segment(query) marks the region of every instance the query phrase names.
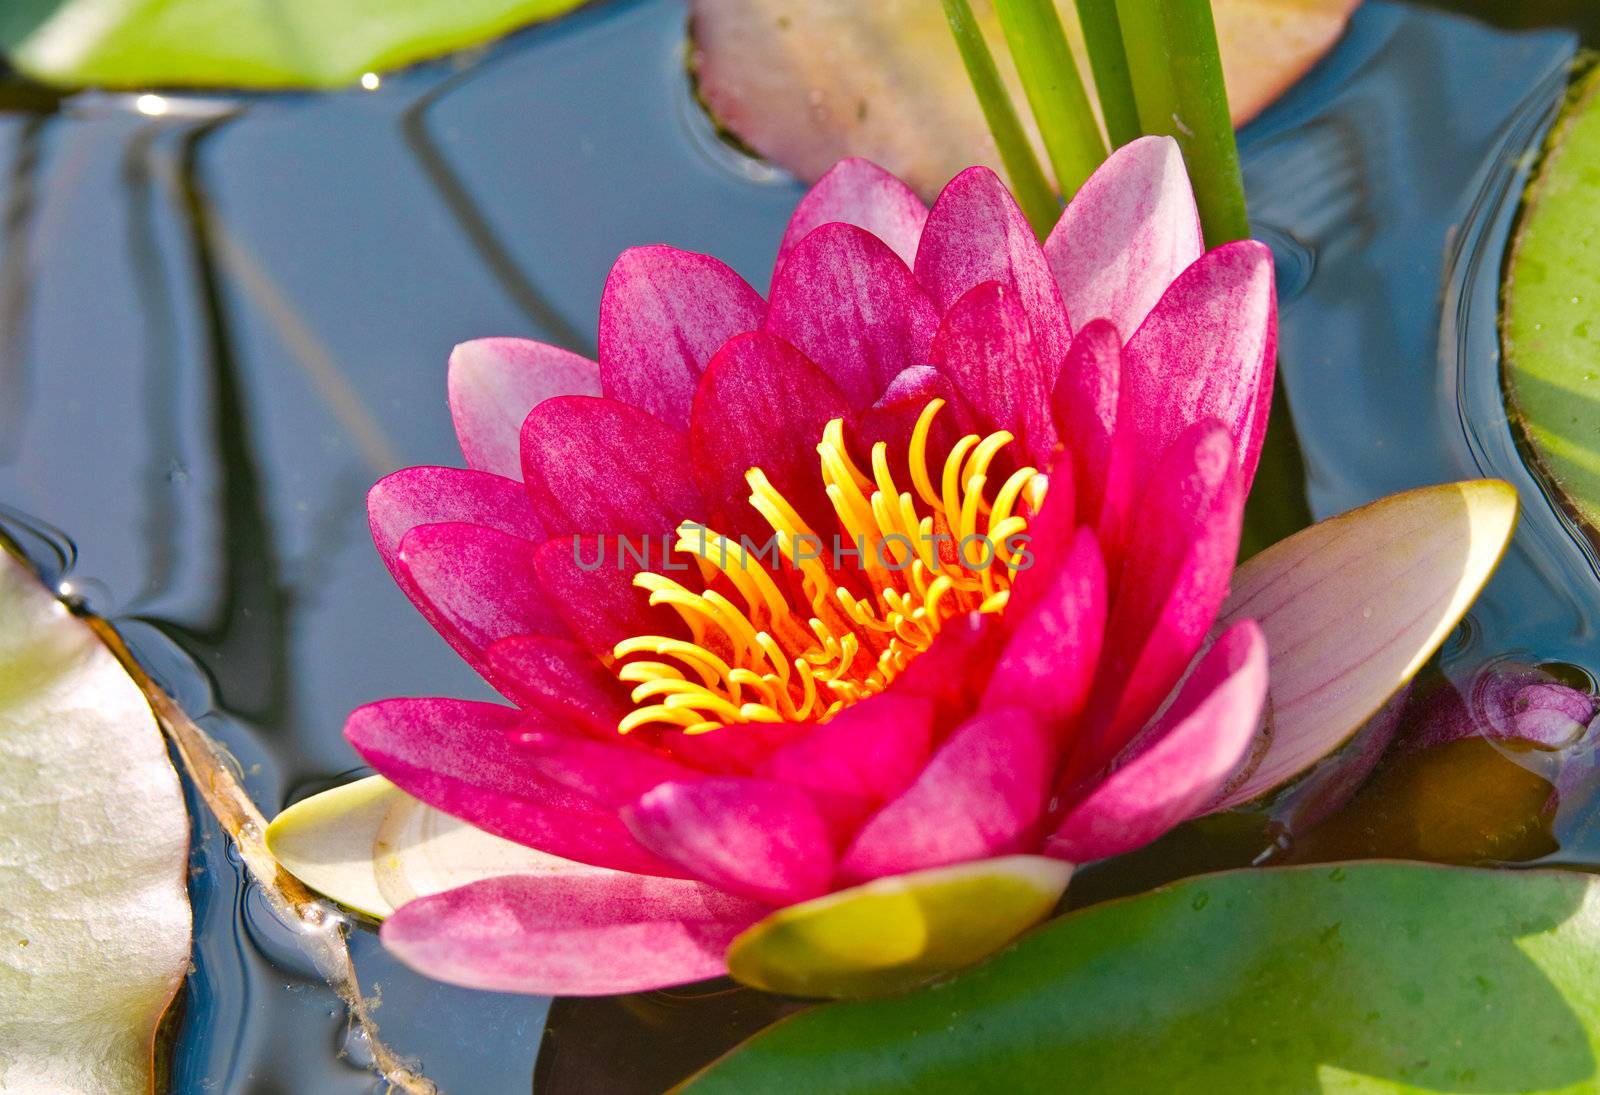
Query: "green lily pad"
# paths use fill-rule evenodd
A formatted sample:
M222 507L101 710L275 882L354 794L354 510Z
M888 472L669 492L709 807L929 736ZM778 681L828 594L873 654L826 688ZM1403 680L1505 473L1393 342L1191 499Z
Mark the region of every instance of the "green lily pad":
M1567 109L1551 133L1544 162L1528 192L1505 283L1502 324L1506 381L1511 410L1545 475L1593 533L1600 528L1600 69L1594 70L1576 87Z
M1488 871L1414 864L1373 862L1240 871L1194 878L1132 898L1090 907L1041 927L989 963L931 988L896 998L825 1005L783 1021L746 1043L684 1085L694 1094L780 1090L850 1092L1085 1091L1094 1093L1388 1091L1595 1091L1600 1074L1600 881L1577 873Z
M158 726L142 693L94 633L43 587L29 569L0 546L0 1091L119 1095L152 1089L152 1050L158 1024L189 967L192 919L185 890L189 829L182 792Z
M0 4L0 51L20 73L58 87L100 86L122 88L161 86L267 88L336 87L355 83L367 73L384 71L488 41L522 26L562 14L582 4L581 0L154 0L7 0Z

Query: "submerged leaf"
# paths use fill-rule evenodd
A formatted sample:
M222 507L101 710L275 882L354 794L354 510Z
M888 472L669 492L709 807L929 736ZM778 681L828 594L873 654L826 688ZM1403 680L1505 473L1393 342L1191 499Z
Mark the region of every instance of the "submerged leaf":
M1080 910L1035 931L993 960L932 988L893 999L827 1005L782 1021L686 1084L695 1093L777 1090L851 1092L1085 1091L1099 1093L1373 1091L1593 1091L1599 1078L1594 1047L1600 1044L1600 879L1562 872L1505 872L1390 863L1246 870L1194 878L1145 894Z
M691 11L695 69L702 97L714 118L753 149L811 182L844 156L872 159L929 197L957 172L975 162L999 168L997 153L938 4L913 0L693 0ZM1214 0L1215 19L1234 121L1243 124L1299 78L1339 37L1358 0ZM1020 84L989 2L973 4L1014 102L1024 102ZM1081 73L1090 73L1074 8L1069 0L1057 0ZM1023 119L1037 147L1041 144L1030 114Z
M280 864L308 887L357 912L382 920L407 901L501 875L600 872L605 869L574 863L497 837L416 801L382 777L374 776L328 790L293 804L278 815L266 829L267 847Z
M564 13L584 0L321 0L8 0L0 6L0 53L23 74L47 84L65 87L92 85L116 87L181 86L270 88L331 87L353 84L366 73L391 69L490 40L521 26Z
M1529 191L1507 272L1503 298L1504 363L1513 419L1519 423L1539 465L1567 505L1587 525L1591 539L1600 535L1600 334L1600 216L1600 68L1588 75L1550 137L1546 159Z
M150 1088L154 1034L189 965L192 920L185 888L189 827L181 788L153 714L139 689L90 629L75 617L16 559L0 546L0 956L0 1091L121 1094Z

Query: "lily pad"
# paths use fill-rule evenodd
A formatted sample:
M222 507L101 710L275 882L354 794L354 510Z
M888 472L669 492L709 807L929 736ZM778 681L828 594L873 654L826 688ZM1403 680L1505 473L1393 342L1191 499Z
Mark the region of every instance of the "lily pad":
M1600 69L1594 70L1577 87L1566 111L1552 132L1543 164L1528 192L1505 281L1503 327L1505 373L1512 413L1548 480L1594 536L1600 527Z
M752 148L809 182L847 155L870 158L929 197L960 169L978 162L999 169L998 155L952 39L941 5L922 0L693 0L691 8L694 65L702 98L716 120ZM1275 99L1337 41L1359 0L1214 0L1214 14L1235 124L1242 124ZM991 5L984 0L972 4L1014 102L1026 102ZM1082 74L1089 70L1073 2L1056 0ZM1037 149L1042 146L1030 114L1023 118Z
M1037 930L987 964L926 990L897 998L827 1005L783 1020L684 1085L693 1093L777 1090L851 1092L1089 1091L1102 1093L1283 1091L1593 1091L1600 1076L1600 880L1575 873L1486 871L1415 864L1367 863L1239 871L1190 879L1153 892L1080 910Z
M266 88L333 87L353 84L366 73L387 70L485 42L527 24L559 15L580 5L581 0L275 0L8 0L0 6L0 51L23 75L59 87L98 86L125 88L172 86Z
M328 790L289 806L266 829L267 848L281 865L307 886L342 905L380 920L408 901L492 877L513 874L602 872L606 869L576 863L499 838L416 801L382 777L374 776Z
M188 969L192 919L185 889L189 829L183 795L157 723L142 693L96 636L41 585L30 570L0 546L0 956L0 1091L122 1094L152 1087L152 1050L157 1027Z

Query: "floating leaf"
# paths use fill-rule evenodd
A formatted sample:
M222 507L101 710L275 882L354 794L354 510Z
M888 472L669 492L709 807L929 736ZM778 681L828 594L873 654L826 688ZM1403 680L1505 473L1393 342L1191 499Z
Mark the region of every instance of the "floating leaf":
M158 1024L188 969L192 920L186 890L188 826L182 791L150 707L141 692L95 635L40 584L28 568L0 546L0 956L0 1091L122 1094L152 1087L152 1047Z
M366 73L390 69L491 40L521 26L568 12L584 0L274 0L270 4L255 0L8 0L0 6L0 51L23 74L52 86L185 86L262 88L335 87L354 83Z
M737 937L728 950L729 971L736 979L755 987L800 996L866 996L901 990L984 958L1050 913L1066 888L1072 865L1046 857L1018 855L894 875L776 911Z
M1551 134L1546 159L1528 193L1505 282L1503 326L1505 369L1512 411L1546 476L1594 535L1600 527L1600 309L1600 130L1600 72L1598 68L1579 86L1568 109Z
M1267 636L1269 684L1265 746L1231 782L1213 809L1246 802L1302 773L1352 735L1428 660L1466 611L1501 558L1515 524L1518 500L1513 487L1499 480L1478 480L1420 488L1396 494L1321 522L1262 551L1239 567L1214 631L1219 632L1240 619L1256 619Z
M307 886L353 910L380 920L411 899L438 893L487 878L510 874L601 871L605 869L574 863L494 836L418 802L383 778L374 776L326 791L289 806L266 828L267 848L285 868Z
M697 1094L773 1090L852 1092L1086 1091L1104 1095L1157 1092L1452 1091L1593 1091L1600 1082L1600 880L1573 873L1486 871L1415 864L1369 863L1240 871L1201 877L1072 913L1034 932L988 963L931 988L898 998L823 1006L778 1023L685 1085Z
M998 156L938 4L914 0L693 0L691 22L700 94L715 119L759 153L812 181L839 159L852 154L874 160L929 197L960 169L977 162L999 168ZM1303 74L1337 40L1359 0L1214 0L1215 20L1235 123L1247 121ZM1025 100L990 3L973 3L1014 102ZM1089 72L1073 2L1057 0L1081 73ZM1042 147L1030 115L1024 120L1036 145Z

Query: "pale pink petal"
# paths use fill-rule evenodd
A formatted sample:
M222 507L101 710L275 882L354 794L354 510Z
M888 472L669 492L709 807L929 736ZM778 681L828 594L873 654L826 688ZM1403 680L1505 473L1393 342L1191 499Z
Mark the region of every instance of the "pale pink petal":
M1171 707L1089 794L1070 808L1046 846L1047 853L1077 863L1120 855L1144 845L1200 811L1230 777L1247 755L1258 728L1267 685L1266 645L1258 626L1246 620L1226 631L1199 661Z
M929 347L938 324L938 312L908 267L885 243L863 229L847 224L828 224L815 230L794 247L772 284L764 329L792 344L818 365L843 391L854 409L870 406L898 373L909 367L927 363Z
M1115 584L1100 673L1095 684L1088 729L1072 759L1073 778L1093 772L1112 759L1165 699L1199 648L1226 595L1238 548L1243 502L1232 442L1225 428L1212 420L1190 428L1170 449L1156 469L1138 505L1126 555Z
M918 248L914 271L941 311L948 311L959 298L984 281L997 281L1013 291L1032 328L1037 352L1052 379L1066 352L1071 332L1055 279L1031 227L1002 181L989 168L973 167L958 174L944 188L931 211Z
M724 777L662 784L623 811L623 818L642 845L698 878L731 892L776 905L790 904L826 893L833 874L834 854L827 826L811 800L796 787L773 781Z
M1016 705L1028 708L1045 725L1063 736L1082 710L1092 684L1101 649L1106 620L1107 583L1104 566L1097 543L1088 529L1082 529L1041 597L1019 621L1011 622L1014 630L989 679L985 695L985 705Z
M572 533L619 533L631 536L668 534L685 520L696 519L706 511L692 476L686 435L637 408L613 399L571 396L545 400L525 419L521 434L523 475L533 506L551 537Z
M1045 242L1044 251L1055 276L1072 326L1080 331L1091 319L1104 318L1122 332L1134 332L1179 273L1200 257L1203 247L1199 219L1178 143L1166 136L1145 136L1117 149L1077 192Z
M414 798L496 835L568 859L616 869L671 876L681 873L641 848L615 815L584 797L539 776L528 757L514 746L510 736L528 723L528 714L496 705L449 699L391 699L357 708L348 718L344 732L347 740L369 765Z
M866 159L852 157L840 160L826 172L798 203L785 231L774 267L775 277L793 248L818 226L834 222L852 224L867 230L887 244L908 266L913 263L927 213L927 208L911 189L894 176Z
M631 248L620 256L608 276L600 304L598 354L604 394L642 409L676 428L687 429L693 396L701 373L717 349L733 335L760 327L765 308L763 300L738 274L717 259L660 245Z
M434 979L478 989L552 996L591 996L647 991L725 974L724 951L733 938L768 910L697 882L620 874L495 877L407 903L386 920L380 932L384 944L409 966Z
M1056 753L1051 734L1026 709L990 708L970 718L947 739L910 787L869 819L842 856L839 866L841 878L851 882L1016 852L1034 840L1053 774Z
M1232 433L1246 491L1252 481L1270 405L1276 348L1276 303L1271 252L1253 239L1226 244L1205 254L1178 277L1125 347L1118 423L1132 428L1139 439L1141 466L1148 467L1182 432L1201 419L1216 418Z
M544 399L562 395L601 395L598 364L568 350L531 340L503 337L478 339L458 344L450 355L447 386L450 410L461 449L470 467L517 479L522 475L520 429L528 413Z

